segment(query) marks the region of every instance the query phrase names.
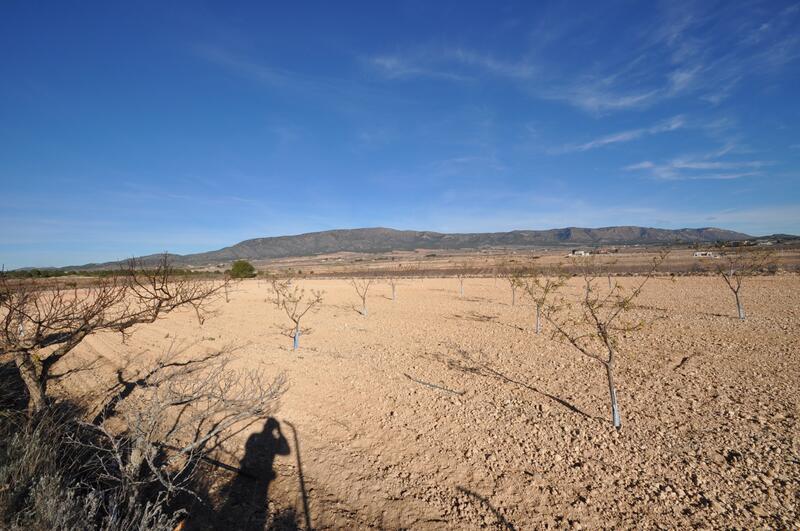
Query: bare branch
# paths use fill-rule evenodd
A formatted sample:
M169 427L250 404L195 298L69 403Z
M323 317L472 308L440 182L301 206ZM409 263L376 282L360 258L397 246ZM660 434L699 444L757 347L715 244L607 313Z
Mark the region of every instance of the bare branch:
M0 352L13 355L21 372L26 372L25 378L31 397L31 409L40 409L45 403L46 386L53 366L67 355L89 335L102 331L120 332L126 338L138 324L152 323L167 313L184 308L192 310L201 324L210 311L210 304L221 290L227 287L228 281L216 282L200 279L180 272L170 265L168 256L164 255L153 268L149 268L133 258L115 275L103 278L87 288L68 288L60 283L43 287L34 279L12 280L0 274Z
M294 350L298 348L300 335L309 333L310 329L301 327L301 321L306 314L318 310L322 303L323 292L315 290L306 293L305 289L293 283L292 279L283 279L271 278L270 283L272 292L271 301L276 307L284 312L291 322L291 326L279 326L281 333L294 339Z
M373 279L369 278L349 278L349 283L355 290L362 303L362 308L360 312L362 315L367 316L368 312L366 300L369 289L373 282Z

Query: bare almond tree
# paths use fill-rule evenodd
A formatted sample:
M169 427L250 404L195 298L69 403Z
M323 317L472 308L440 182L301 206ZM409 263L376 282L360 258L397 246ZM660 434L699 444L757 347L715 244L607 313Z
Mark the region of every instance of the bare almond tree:
M399 284L402 277L402 264L399 264L397 269L393 269L389 270L388 274L385 278L386 283L391 287L391 300L395 303L397 299L396 294L396 289Z
M348 280L350 284L355 290L362 303L362 307L360 313L364 316L368 316L367 300L367 296L369 289L373 282L373 279L361 278L352 278Z
M399 283L399 279L397 277L391 276L393 277L388 277L386 280L387 283L391 288L392 295L391 296L393 302L396 302L396 288Z
M768 265L772 257L772 251L768 249L766 250L743 250L726 254L721 257L721 262L716 269L717 274L722 278L734 295L739 320L745 320L745 311L740 299L740 293L744 279L757 274Z
M459 282L459 296L462 297L464 296L464 280L466 277L468 268L466 263L461 263L456 264L455 268L456 270L455 275Z
M613 424L616 429L621 428L621 417L615 387L614 378L619 340L621 336L641 329L645 323L630 317L630 312L634 307L634 301L640 296L645 285L653 276L666 257L668 252L661 252L652 262L651 267L632 290L628 292L618 283L610 290L603 291L598 285L598 278L593 267L584 268L582 279L584 286L583 294L575 305L566 295L561 288L563 284L550 291L550 297L543 299L542 312L546 320L552 325L554 338L562 340L571 345L582 354L601 363L606 370L610 397Z
M36 411L45 407L47 383L58 376L52 373L53 367L91 334L103 331L119 332L125 337L139 324L152 323L164 315L173 311L187 308L194 311L201 325L208 310L209 305L219 292L227 286L227 281L217 282L202 280L187 274L182 274L171 266L166 254L150 269L133 259L116 275L101 279L87 288L68 288L59 283L44 288L33 279L16 280L0 274L0 354L6 354L13 358L29 393L29 410Z
M511 305L512 307L516 305L516 297L517 289L522 286L522 277L524 276L524 272L518 268L514 268L509 265L507 265L501 269L501 277L507 282L511 291Z
M552 294L559 289L566 283L568 276L562 273L555 276L545 274L534 266L525 270L518 275L517 279L523 291L533 302L535 306L535 334L541 333L541 327L542 309L549 299Z
M289 327L279 326L281 333L293 339L293 350L297 350L299 346L299 338L301 334L307 334L311 329L301 327L301 321L305 315L312 311L318 310L322 303L323 291L312 290L308 293L300 286L292 283L291 279L283 279L271 278L272 297L271 301L275 306L283 311L292 323Z

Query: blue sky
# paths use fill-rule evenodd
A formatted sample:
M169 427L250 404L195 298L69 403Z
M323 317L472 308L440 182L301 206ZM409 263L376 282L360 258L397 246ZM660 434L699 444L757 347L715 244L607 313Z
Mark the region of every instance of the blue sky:
M455 232L630 224L671 228L715 226L759 234L800 230L800 2L482 2L251 2L40 2L19 0L0 4L0 259L7 268L85 263L163 251L182 253L210 250L253 237L368 226Z

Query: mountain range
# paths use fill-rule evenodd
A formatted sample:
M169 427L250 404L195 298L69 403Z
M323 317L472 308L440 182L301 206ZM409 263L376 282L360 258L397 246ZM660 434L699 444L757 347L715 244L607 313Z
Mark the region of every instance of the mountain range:
M340 252L376 253L416 249L437 250L475 249L505 247L523 248L528 247L589 247L619 245L648 245L682 243L706 243L752 239L747 234L716 228L663 229L632 226L616 226L599 228L581 228L573 227L545 230L520 230L490 233L446 233L375 228L343 229L284 236L251 239L214 251L183 255L170 255L174 264L184 266L201 266L228 262L239 259L256 260L310 256ZM70 267L64 269L96 269L116 266L117 262ZM155 260L159 255L140 257L146 263Z

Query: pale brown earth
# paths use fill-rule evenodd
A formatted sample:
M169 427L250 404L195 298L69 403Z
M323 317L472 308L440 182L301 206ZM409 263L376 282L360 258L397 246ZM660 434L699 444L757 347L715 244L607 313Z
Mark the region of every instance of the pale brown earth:
M254 262L258 269L279 273L291 270L304 276L325 276L363 274L379 275L412 276L421 272L429 276L452 276L458 269L464 269L468 274L490 276L501 269L536 266L545 270L562 267L569 268L571 263L570 248L522 248L516 249L452 250L435 250L397 251L386 253L364 253L344 252L326 255L277 259ZM649 270L655 255L653 247L633 246L613 246L602 248L579 247L574 248L592 251L596 264L613 273L643 272ZM667 272L691 273L714 272L722 261L718 258L694 257L695 248L672 248L659 270ZM773 253L769 261L774 267L784 271L800 271L800 250L795 244L772 247L757 247L758 250L770 249ZM732 248L722 249L711 247L701 247L697 249L716 253L735 252ZM219 271L230 268L230 264L222 264L216 267L205 269Z
M501 279L466 279L464 298L459 298L456 278L402 280L393 303L387 284L375 284L370 291L368 318L353 310L359 299L345 280L306 280L304 287L325 290L324 307L304 322L314 330L301 338L301 350L292 353L290 341L273 326L287 321L269 302L267 284L256 280L240 282L229 303L217 303L218 314L200 327L187 311L138 329L126 345L113 335L92 336L80 347L83 357L98 354L112 361L127 354L164 351L173 339L199 353L234 344L239 365L288 375L289 385L276 414L292 453L275 458L277 478L270 487L271 509L293 507L303 515L297 462L300 457L312 522L315 528L460 529L495 528L797 528L800 475L800 390L800 276L784 274L748 279L741 295L749 317L744 323L736 319L733 298L720 279L711 277L656 278L646 287L636 314L652 322L651 326L622 340L617 381L624 425L619 433L611 427L605 372L599 364L549 337L547 325L540 336L533 333L530 301L510 306L510 291ZM86 391L90 377L77 374L70 384ZM637 279L623 276L617 280L629 286ZM299 451L289 422L297 431Z

